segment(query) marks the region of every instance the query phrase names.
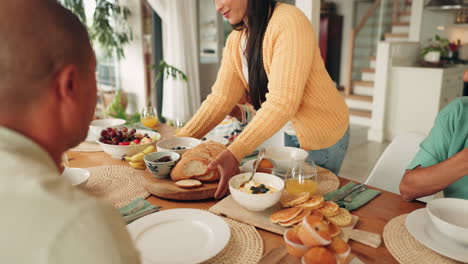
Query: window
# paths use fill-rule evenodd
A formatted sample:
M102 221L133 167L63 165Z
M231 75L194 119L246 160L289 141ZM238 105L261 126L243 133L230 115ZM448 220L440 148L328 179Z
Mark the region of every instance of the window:
M97 74L96 78L99 85L99 89L106 91L114 90L119 87L119 79L118 60L116 55L111 57L105 56L103 50L97 43L93 43L93 47L96 54L97 64L96 70ZM84 0L83 3L85 10L86 16L88 23L92 23L94 11L96 7L96 3L95 0Z

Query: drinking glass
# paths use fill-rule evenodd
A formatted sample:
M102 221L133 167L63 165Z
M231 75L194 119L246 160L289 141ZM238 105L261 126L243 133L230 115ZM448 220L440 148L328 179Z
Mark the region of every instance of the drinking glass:
M183 128L184 124L184 122L180 120L174 120L173 125L175 135L176 134Z
M158 118L157 111L155 107L146 107L144 108L143 108L140 114L140 121L142 124L143 125L151 129L156 129L156 127L158 123Z
M312 195L316 193L318 184L318 180L317 171L313 160L308 160L304 161L302 160L292 159L290 168L287 172L285 176L285 187L288 192L292 194L304 192L308 192Z

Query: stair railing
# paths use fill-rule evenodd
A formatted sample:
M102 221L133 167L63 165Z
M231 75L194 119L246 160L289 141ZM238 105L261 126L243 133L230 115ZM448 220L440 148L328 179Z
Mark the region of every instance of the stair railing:
M354 54L355 42L357 34L360 32L367 22L370 17L374 14L376 10L380 5L382 1L383 0L376 0L368 9L363 17L357 27L351 30L350 36L350 40L347 70L347 81L345 87L345 95L347 96L352 94L352 80L353 64ZM397 2L399 1L394 1Z

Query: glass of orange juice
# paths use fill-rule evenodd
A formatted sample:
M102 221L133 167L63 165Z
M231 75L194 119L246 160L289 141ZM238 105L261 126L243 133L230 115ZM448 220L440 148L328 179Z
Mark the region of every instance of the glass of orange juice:
M146 107L142 109L140 118L140 122L145 126L151 129L156 129L156 127L158 123L158 119L157 112L155 107Z
M291 164L291 169L286 173L285 180L285 187L288 192L292 194L304 192L308 192L312 195L316 193L317 189L318 182L318 178L316 169L315 164L313 160L307 160L305 161L292 159Z

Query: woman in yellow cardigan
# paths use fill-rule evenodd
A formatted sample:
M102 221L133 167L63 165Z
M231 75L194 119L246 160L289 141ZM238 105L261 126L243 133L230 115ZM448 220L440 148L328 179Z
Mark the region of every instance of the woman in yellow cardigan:
M231 177L239 172L238 167L241 160L264 141L272 136L291 120L292 132L285 136L286 144L302 148L309 151L309 158L315 160L317 164L338 173L347 148L349 136L349 114L347 106L334 85L325 68L310 21L305 16L300 10L293 6L269 0L215 0L216 10L227 18L235 30L228 37L220 69L211 93L194 116L177 135L201 138L220 122L233 108L242 96L247 94L252 105L258 110L254 118L233 143L210 164L209 169L220 171L221 179L215 197L220 198L228 193L228 182Z

